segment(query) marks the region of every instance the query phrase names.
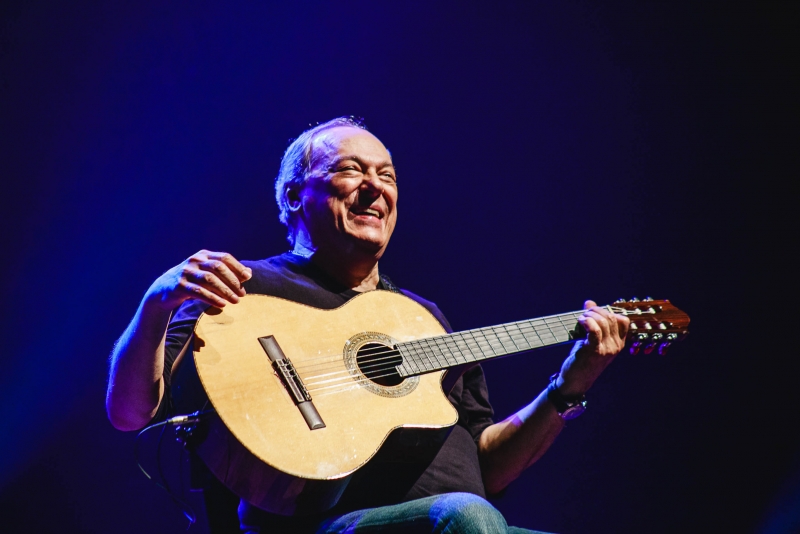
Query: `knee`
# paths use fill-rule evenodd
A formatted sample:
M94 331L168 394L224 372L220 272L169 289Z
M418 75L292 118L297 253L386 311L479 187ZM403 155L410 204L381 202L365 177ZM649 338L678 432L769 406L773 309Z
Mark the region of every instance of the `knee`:
M448 534L452 533L465 534L498 534L507 532L507 524L501 513L483 498L467 493L451 493L440 496L431 508L431 517L435 522L434 533L439 534Z

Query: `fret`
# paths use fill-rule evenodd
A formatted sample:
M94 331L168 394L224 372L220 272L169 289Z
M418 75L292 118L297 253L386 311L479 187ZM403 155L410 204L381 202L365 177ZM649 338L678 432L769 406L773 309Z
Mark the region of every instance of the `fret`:
M398 348L404 360L403 367L409 371L406 375L417 374L423 370L419 366L415 348L412 343L402 343L398 344Z
M454 339L460 355L461 355L462 363L469 363L474 361L473 354L473 349L465 338L462 332L455 335Z
M464 356L462 348L459 344L459 338L456 336L447 336L447 343L448 349L453 356L453 358L457 365L459 364L468 363Z
M509 338L514 345L514 348L518 351L528 350L530 348L530 344L523 333L518 323L511 323L503 326Z
M508 352L520 352L521 350L520 345L516 342L512 333L510 330L514 328L514 324L510 325L502 325L505 335L508 339L508 342L513 346L513 350L508 350Z
M416 341L416 342L421 353L425 360L423 360L423 365L427 372L437 368L436 365L431 358L430 351L422 344L427 340L424 339Z
M457 357L453 350L455 346L452 339L448 337L444 337L442 338L437 338L442 341L440 341L442 349L445 355L447 361L453 366L457 365L462 362L459 362Z
M438 347L435 343L435 338L427 338L422 340L425 345L425 349L427 354L434 359L437 368L446 367L446 362L443 362L441 356L442 356L441 352Z
M440 370L467 363L476 362L571 341L571 333L583 311L563 314L475 329L397 344L404 362L400 367L404 376Z
M418 357L418 362L421 368L426 372L430 371L435 365L423 344L423 340L420 339L413 342L417 351Z
M464 334L469 346L471 350L470 355L471 356L470 361L472 362L484 359L486 358L486 354L484 348L480 343L478 337L477 339L473 331L468 331L464 333Z
M447 338L439 337L434 339L438 349L441 353L446 365L450 367L457 365L457 361L453 358L448 345Z

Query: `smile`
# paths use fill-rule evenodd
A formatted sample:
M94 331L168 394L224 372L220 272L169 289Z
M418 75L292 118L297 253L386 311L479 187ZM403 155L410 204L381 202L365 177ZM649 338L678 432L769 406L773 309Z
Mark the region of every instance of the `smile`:
M357 216L370 216L382 219L383 215L377 210L369 208L364 209L350 210Z

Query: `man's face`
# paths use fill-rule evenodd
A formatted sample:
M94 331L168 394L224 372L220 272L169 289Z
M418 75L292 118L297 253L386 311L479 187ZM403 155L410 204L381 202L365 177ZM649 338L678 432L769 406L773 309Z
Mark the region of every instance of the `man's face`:
M369 132L353 127L337 127L323 131L313 139L309 177L299 192L301 210L297 213L306 227L315 247L331 245L349 251L354 247L360 250L381 255L388 244L396 223L397 184L395 170L389 153L382 143Z

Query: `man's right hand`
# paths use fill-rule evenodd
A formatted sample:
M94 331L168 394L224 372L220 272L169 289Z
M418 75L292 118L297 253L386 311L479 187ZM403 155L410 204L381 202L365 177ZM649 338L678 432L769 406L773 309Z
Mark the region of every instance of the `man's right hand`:
M188 299L197 299L210 305L222 308L228 303L237 303L240 297L246 293L241 284L252 277L252 270L241 263L229 253L200 250L180 264L170 269L153 282L145 296L145 301L167 311L172 311Z

